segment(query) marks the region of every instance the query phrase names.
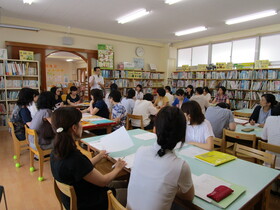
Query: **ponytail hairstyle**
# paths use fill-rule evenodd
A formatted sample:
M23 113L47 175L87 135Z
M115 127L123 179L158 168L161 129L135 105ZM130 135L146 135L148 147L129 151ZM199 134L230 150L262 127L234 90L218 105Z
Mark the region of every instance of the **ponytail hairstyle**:
M82 117L82 113L77 109L73 107L63 107L56 109L52 115L51 119L53 128L55 133L56 133L54 143L54 152L55 156L61 159L63 159L67 157L72 151L76 150L76 146L75 141L73 138L72 129L71 129L73 125L78 125Z
M157 142L161 147L161 149L156 153L161 157L165 154L166 150L173 150L177 143L181 141L182 145L185 141L186 125L186 119L183 112L178 108L176 107L167 106L167 107L162 108L157 115L155 123L156 132L157 138Z

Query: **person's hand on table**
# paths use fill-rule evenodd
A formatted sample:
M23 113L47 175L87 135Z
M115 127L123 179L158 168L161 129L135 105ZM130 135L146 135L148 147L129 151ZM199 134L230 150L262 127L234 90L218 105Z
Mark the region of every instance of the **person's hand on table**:
M128 164L122 159L118 159L116 163L115 164L115 168L119 170L120 171Z
M263 128L264 126L264 124L259 124L258 127Z

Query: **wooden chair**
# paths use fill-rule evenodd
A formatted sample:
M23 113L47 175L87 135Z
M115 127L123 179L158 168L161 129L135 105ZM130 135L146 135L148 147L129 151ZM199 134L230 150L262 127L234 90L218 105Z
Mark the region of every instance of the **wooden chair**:
M234 112L234 116L244 117L249 118L251 117L252 113L246 113L235 111Z
M145 130L144 129L143 116L141 115L137 115L127 114L126 124L126 128L127 130L131 130L132 129L131 120L131 119L136 120L140 120L140 125L141 129Z
M2 194L4 198L5 208L7 210L8 210L7 202L5 192L4 187L0 185L0 204L2 200Z
M66 209L63 204L61 198L61 192L70 198L70 210L77 210L77 199L75 191L73 186L68 185L63 183L61 183L54 179L54 188L56 196L60 204L61 210Z
M94 156L93 155L92 152L86 150L80 146L81 142L80 140L79 140L75 142L78 150L84 155L90 159Z
M246 146L251 145L252 148L256 148L256 135L250 134L236 133L238 132L227 130L228 129L223 129L223 138L221 150L223 152L230 153L228 154L233 154L233 150L229 146L230 143L238 143L243 145L245 144ZM227 141L227 137L229 137L235 139L231 142L232 141ZM246 159L246 156L245 157Z
M43 172L44 161L48 160L51 158L49 157L45 157L46 155L50 155L51 151L51 149L46 150L42 150L39 144L38 140L38 136L36 130L35 130L28 128L25 124L26 139L28 139L29 135L33 136L34 140L34 144L36 149L32 148L29 143L30 157L30 170L32 173L35 169L34 168L34 155L37 155L39 160L39 175L38 180L40 181L44 181Z
M67 94L62 94L61 97L63 102L66 102Z
M125 210L128 208L126 208L119 203L119 202L114 196L111 190L109 190L107 191L108 201L108 210Z
M14 126L12 122L8 122L8 124L11 130L12 140L13 138L14 154L13 159L16 160L16 165L14 166L18 167L22 166L20 164L20 155L21 151L29 149L28 148L28 142L25 138L25 140L21 140L21 141L16 137L15 132Z
M262 151L268 151L280 154L280 146L264 142L260 140L258 142L258 149ZM279 178L280 180L280 175Z
M265 152L252 148L242 145L235 143L234 147L233 154L234 155L242 154L258 160L258 163L260 163L264 162L270 164L270 167L273 168L275 167L275 163L276 157L274 154L272 154ZM263 162L260 162L261 161Z
M215 137L213 142L214 144L214 150L217 151L221 151L222 141L222 139L218 138Z

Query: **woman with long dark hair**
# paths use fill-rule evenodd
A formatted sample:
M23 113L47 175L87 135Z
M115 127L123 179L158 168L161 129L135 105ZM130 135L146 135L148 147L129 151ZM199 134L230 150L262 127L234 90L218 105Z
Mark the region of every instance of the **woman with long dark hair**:
M82 113L74 107L61 107L54 111L51 120L53 128L56 133L53 152L51 154L51 169L55 180L73 186L75 190L77 198L77 205L78 209L98 209L102 210L108 208L107 191L109 188L107 186L125 166L125 162L119 159L116 163L114 169L108 174L103 175L93 166L97 163L106 155L106 151L100 151L100 153L91 159L89 159L80 152L76 147L75 141L81 138L82 132L82 122L81 124ZM70 202L68 197L62 194L62 201L67 210L70 206Z

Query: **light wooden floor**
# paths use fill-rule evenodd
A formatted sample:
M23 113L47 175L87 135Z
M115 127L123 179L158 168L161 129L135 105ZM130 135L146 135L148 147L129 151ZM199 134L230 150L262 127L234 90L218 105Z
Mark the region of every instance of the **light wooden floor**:
M37 180L39 171L37 169L34 173L29 172L29 152L27 151L22 153L21 160L22 166L16 169L13 158L13 149L12 140L10 134L6 131L0 131L0 164L1 168L0 173L0 185L3 185L5 189L8 205L9 210L53 210L60 209L54 193L53 187L51 170L49 161L45 162L44 169L44 173L45 181L41 182ZM276 210L280 209L280 196L271 195L270 204L270 210ZM4 201L2 197L2 201L0 205L0 210L4 209ZM38 169L38 163L39 162L35 161L35 168Z

